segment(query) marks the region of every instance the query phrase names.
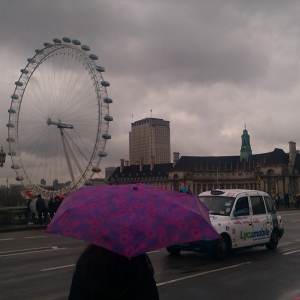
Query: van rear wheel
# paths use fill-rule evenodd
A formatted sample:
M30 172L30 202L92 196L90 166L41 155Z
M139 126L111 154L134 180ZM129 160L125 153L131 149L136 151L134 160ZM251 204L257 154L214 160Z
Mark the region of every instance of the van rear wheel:
M180 249L176 249L172 247L166 247L166 250L172 255L177 255L182 251Z
M272 231L271 236L269 242L265 244L266 248L270 250L275 250L277 247L279 241L279 237L276 231Z

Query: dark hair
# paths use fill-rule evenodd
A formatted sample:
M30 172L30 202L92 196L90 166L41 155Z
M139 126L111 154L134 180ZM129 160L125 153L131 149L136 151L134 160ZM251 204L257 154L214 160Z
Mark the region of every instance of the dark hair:
M89 294L91 299L131 299L132 295L134 292L134 286L145 274L145 272L154 276L154 271L150 260L146 254L140 255L131 259L126 258L126 257L101 247L91 244L84 251L78 260L77 265L82 271L82 276L86 289Z

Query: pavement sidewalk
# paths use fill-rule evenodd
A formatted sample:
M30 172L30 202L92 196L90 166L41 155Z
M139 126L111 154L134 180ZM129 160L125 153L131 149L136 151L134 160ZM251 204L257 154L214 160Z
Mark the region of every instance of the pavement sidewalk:
M46 229L47 228L47 224L43 225L38 225L40 224L33 225L33 224L31 225L0 225L0 233L3 232L19 231L28 230Z

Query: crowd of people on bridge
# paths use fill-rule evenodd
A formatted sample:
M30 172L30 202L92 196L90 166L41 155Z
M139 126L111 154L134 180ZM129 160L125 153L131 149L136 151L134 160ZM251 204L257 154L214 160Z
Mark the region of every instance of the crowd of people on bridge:
M38 218L39 224L42 225L53 218L58 209L61 204L63 199L61 197L57 196L54 198L50 198L50 200L49 201L45 201L41 196L41 195L36 196L38 197L33 197L28 199L27 203L28 213L27 220L28 224L34 224L35 219Z

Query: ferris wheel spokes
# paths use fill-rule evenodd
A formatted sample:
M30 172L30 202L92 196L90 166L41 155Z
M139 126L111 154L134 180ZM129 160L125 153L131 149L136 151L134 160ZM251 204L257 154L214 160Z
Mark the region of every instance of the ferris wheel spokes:
M21 69L21 73L11 98L8 127L8 139L13 167L17 175L16 180L20 181L26 188L37 194L48 196L60 195L84 185L91 185L93 174L101 172L99 164L106 155L105 148L107 140L112 137L108 134L109 124L113 119L109 113L109 107L113 100L108 98L107 89L110 85L103 77L104 68L96 64L97 56L89 53L90 47L83 45L78 40L66 38L61 39L54 38L52 43L44 43L43 49L36 49L33 57L28 59L25 68ZM54 127L59 128L58 132Z

